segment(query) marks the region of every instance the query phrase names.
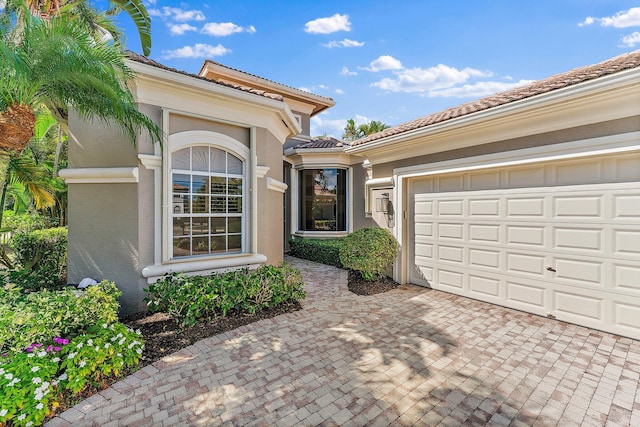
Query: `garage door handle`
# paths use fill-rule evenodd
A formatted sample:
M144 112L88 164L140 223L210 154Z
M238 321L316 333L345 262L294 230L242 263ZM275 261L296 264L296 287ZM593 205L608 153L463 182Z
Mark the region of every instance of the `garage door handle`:
M547 266L546 269L547 271L556 272L556 269L551 266Z

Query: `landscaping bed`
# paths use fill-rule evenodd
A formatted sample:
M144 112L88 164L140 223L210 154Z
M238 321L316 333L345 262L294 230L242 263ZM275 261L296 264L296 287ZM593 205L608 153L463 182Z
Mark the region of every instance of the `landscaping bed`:
M140 368L153 363L165 356L180 350L200 340L264 319L299 310L301 306L299 302L295 302L264 309L257 313L252 315L234 311L229 313L224 317L219 317L210 321L201 321L193 326L181 326L166 313L158 313L152 314L142 313L124 318L122 322L133 329L140 330L145 342L145 346L140 363Z
M373 295L383 293L397 288L400 285L392 279L388 277L379 278L373 281L366 281L359 272L350 270L348 278L348 288L352 293L363 296Z

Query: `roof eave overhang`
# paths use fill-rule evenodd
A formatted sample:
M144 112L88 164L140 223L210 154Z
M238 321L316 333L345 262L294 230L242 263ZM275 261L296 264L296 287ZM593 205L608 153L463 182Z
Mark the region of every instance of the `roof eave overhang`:
M280 94L285 97L297 100L306 103L310 103L314 105L311 117L335 105L335 103L332 99L297 89L253 75L245 73L220 65L206 59L199 73L200 76L205 76L208 70L217 75L226 76L241 81L246 82L250 86Z
M182 89L189 89L201 94L206 94L215 98L223 98L247 105L256 106L275 114L287 129L284 135L285 138L293 137L301 133L302 129L289 107L285 102L234 88L221 85L211 81L204 80L172 71L135 61L127 60L130 67L136 74L136 80L155 82L161 81L169 87L171 86ZM136 93L138 102L150 102L138 93ZM157 105L158 102L151 102Z
M640 114L640 105L637 87L640 83L640 69L631 69L597 79L518 101L513 102L439 123L416 129L347 148L345 152L367 157L373 164L406 158L408 152L412 157L530 135L598 122L611 120Z

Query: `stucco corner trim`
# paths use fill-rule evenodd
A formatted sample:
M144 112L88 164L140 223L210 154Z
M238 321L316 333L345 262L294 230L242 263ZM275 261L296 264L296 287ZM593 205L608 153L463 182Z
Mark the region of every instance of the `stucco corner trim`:
M257 178L264 178L270 169L270 167L257 165L255 169L255 173Z
M80 168L64 169L59 172L59 176L64 179L67 184L105 183L139 183L139 172L138 167L117 167L115 168Z
M267 189L277 191L281 193L284 193L288 187L288 185L282 182L269 177L267 177Z
M147 169L153 169L162 167L162 156L158 155L140 154L139 153L138 158L141 164Z
M184 261L172 263L148 266L143 268L141 272L142 276L152 282L166 274L174 272L178 273L195 274L207 274L216 271L263 264L267 261L267 257L262 254L239 254L241 255L196 261Z

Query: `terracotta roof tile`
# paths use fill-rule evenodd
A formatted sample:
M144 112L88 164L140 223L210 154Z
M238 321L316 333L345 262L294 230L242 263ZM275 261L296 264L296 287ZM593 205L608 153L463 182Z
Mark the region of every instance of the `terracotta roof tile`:
M400 134L492 108L550 92L556 90L575 85L626 70L640 67L640 49L608 60L600 63L579 68L543 79L524 86L483 98L419 118L384 130L353 142L351 146L357 146L388 137Z
M337 148L342 147L348 144L340 140L336 139L332 137L327 137L325 138L317 138L310 141L311 142L302 143L294 147L296 149L314 149L333 148Z
M152 66L161 69L208 82L246 92L272 99L280 101L285 100L281 95L275 94L249 87L230 83L220 80L210 79L197 75L166 66L156 61L144 56L131 52L127 52L127 58L133 61Z

